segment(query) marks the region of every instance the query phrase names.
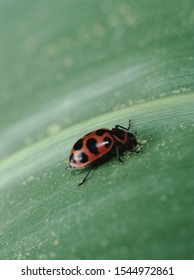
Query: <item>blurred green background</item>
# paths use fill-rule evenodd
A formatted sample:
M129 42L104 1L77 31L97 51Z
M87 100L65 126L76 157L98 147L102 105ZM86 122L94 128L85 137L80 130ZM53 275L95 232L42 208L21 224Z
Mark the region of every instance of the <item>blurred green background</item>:
M0 259L194 259L194 161L193 156L194 114L194 4L192 0L169 1L165 0L57 0L53 1L49 0L0 0L0 7L0 154ZM76 187L87 171L71 172L65 169L70 150L75 141L85 134L100 127L112 128L116 123L127 127L128 119L132 119L132 131L137 131L138 138L142 145L140 155L124 154L124 166L113 159L92 171L88 180L82 188Z

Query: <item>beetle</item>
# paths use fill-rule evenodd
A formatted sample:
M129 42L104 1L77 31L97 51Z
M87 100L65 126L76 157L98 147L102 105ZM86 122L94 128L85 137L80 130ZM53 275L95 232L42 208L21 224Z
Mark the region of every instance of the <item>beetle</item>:
M138 153L137 147L138 143L136 138L134 134L130 132L131 121L130 119L128 127L124 127L120 125L116 125L111 130L106 128L101 128L93 131L87 134L78 140L73 146L70 153L69 160L69 164L70 168L82 168L89 167L87 174L79 184L80 187L86 180L95 164L99 162L101 158L108 159L112 155L116 155L117 159L122 163L123 163L121 156L125 150L129 150L132 152Z

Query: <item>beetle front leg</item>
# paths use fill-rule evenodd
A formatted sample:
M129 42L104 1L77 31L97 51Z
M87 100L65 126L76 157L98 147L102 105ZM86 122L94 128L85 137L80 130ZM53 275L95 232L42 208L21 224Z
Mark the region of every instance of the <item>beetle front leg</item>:
M115 125L115 129L123 129L127 131L129 131L131 126L131 120L129 120L129 123L128 128L124 127L120 125Z

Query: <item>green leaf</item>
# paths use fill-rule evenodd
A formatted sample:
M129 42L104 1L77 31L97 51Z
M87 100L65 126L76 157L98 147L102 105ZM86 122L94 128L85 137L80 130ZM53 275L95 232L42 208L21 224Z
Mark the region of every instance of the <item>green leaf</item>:
M194 208L193 172L194 92L193 74L194 70L193 28L194 18L192 10L193 3L189 0L183 2L178 0L175 5L166 1L137 1L117 0L97 1L82 0L60 1L42 0L30 2L9 0L0 2L0 31L3 44L0 45L0 99L0 156L0 239L1 259L194 259L194 226L193 222ZM141 145L139 155L126 152L123 157L124 165L114 158L93 169L88 179L82 187L77 186L88 170L66 170L69 153L74 143L85 134L100 127L112 128L116 123L126 127L130 118L132 122L132 132L137 132L137 138Z

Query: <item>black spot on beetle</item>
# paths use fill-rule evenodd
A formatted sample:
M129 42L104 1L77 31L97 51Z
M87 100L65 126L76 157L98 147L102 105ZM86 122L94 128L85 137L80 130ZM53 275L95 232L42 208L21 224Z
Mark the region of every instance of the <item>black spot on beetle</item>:
M103 140L103 142L106 148L109 148L110 147L112 142L111 138L107 137L106 136Z
M76 161L74 155L75 154L71 154L70 158L70 162L75 163L76 163Z
M73 145L74 150L80 150L82 148L83 144L83 140L81 139L79 139L74 145L74 147Z
M108 130L102 129L98 129L97 131L96 129L96 134L97 136L101 136L105 134L107 131Z
M88 160L88 156L83 152L81 152L78 156L79 161L82 163L86 163Z
M97 143L96 139L92 138L89 138L86 143L86 145L89 151L93 154L98 155L99 153L98 149L97 148Z

